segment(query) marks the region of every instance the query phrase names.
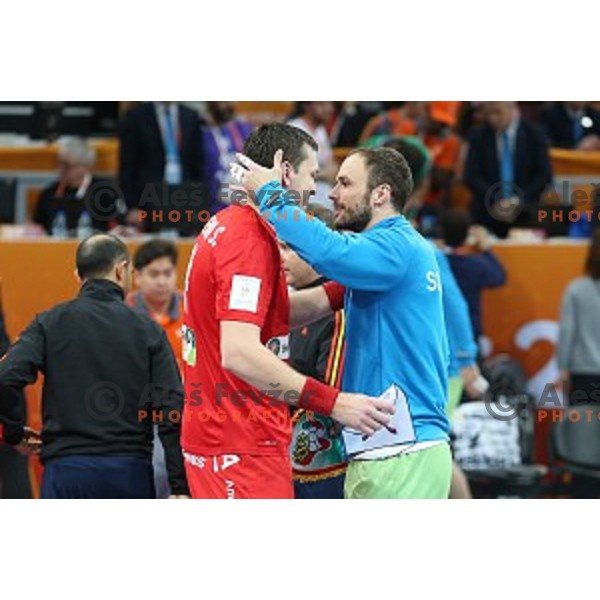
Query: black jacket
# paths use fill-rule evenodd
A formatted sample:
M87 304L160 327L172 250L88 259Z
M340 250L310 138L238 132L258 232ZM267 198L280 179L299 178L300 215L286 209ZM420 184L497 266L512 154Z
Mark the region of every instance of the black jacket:
M52 225L58 211L62 210L65 214L68 230L73 232L77 229L80 216L85 211L90 215L92 229L100 231L106 231L116 225L124 222L125 207L123 200L119 199L118 190L114 184L108 181L93 178L84 198L78 199L76 195L77 189L66 189L61 196L57 196L59 182L54 182L42 191L34 212L33 221L45 228L47 234L52 234Z
M159 325L125 305L122 289L111 281L98 279L85 282L77 299L66 302L38 315L21 335L0 364L0 420L10 426L18 391L35 381L40 370L44 375L42 406L42 461L69 455L115 455L151 457L153 437L152 424L152 410L162 410L162 423L158 421L160 437L164 447L171 494L188 494L179 439L180 428L177 412L181 414L183 403L183 390L177 365L165 333Z
M333 315L323 318L309 325L290 331L290 365L300 373L331 385L336 385L337 381L326 380L327 366L332 352L336 349L331 347L335 329L335 319ZM320 278L301 289L306 289L316 287L328 281L324 278Z
M521 119L517 128L514 156L514 183L521 191L525 209L533 209L538 203L543 191L552 180L552 172L547 141L542 130L533 124ZM496 189L500 181L500 169L495 131L487 125L475 130L469 139L469 147L464 172L464 179L473 195L471 210L474 221L492 228L496 224L486 208L486 198L492 190Z
M127 204L131 208L137 207L147 184L155 184L163 181L165 165L165 151L159 124L153 103L148 102L130 110L124 118L120 133L120 165L119 182ZM182 178L184 182L200 182L203 169L201 138L201 120L195 111L180 104L178 110L179 132L178 130L179 148L182 170Z
M542 113L541 120L549 139L551 145L556 147L570 149L574 148L576 144L573 119L563 102L554 102L547 110ZM600 136L600 112L587 107L583 112L583 116L588 118L584 121L589 125L581 128L583 137L591 134Z

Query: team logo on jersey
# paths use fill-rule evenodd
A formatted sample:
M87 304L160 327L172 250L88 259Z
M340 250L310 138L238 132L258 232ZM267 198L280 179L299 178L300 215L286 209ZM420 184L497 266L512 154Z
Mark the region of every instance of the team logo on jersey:
M239 310L256 313L258 309L258 305L261 285L261 279L256 277L234 274L232 280L229 305L229 310Z
M272 352L279 358L283 360L289 359L290 354L289 349L289 335L284 335L286 336L281 336L272 338L267 342L266 347Z
M196 355L196 338L194 330L184 325L182 328L182 336L183 340L182 357L185 363L192 367L196 365L197 356Z

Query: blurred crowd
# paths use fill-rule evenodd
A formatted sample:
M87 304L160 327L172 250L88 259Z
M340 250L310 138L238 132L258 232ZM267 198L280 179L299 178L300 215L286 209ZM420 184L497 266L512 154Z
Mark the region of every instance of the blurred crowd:
M546 204L545 195L554 178L549 153L551 147L587 152L600 151L600 103L579 101L551 102L473 102L445 101L361 102L297 101L290 115L276 117L310 133L318 141L320 170L314 203L333 208L328 195L335 178L337 167L347 151L359 145L374 146L405 140L418 155L423 174L420 192L408 208L409 216L425 235L435 235L443 212L453 208L467 213L473 225L481 225L497 237L506 238L512 230L537 229L548 235L591 237L593 218L587 227L539 223L537 208ZM98 181L93 175L95 151L83 138L68 138L61 145L57 180L43 191L33 213L33 219L47 234L84 236L91 230L111 230L117 226L122 234L163 232L175 236L194 236L210 216L228 204L229 167L255 125L274 115L238 115L236 102L216 101L201 103L161 102L130 103L122 112L119 127L119 170L115 182Z

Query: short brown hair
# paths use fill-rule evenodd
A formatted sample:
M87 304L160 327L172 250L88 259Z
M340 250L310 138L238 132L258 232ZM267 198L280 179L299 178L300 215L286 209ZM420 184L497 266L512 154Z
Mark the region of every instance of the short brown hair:
M283 150L283 159L289 162L296 171L306 157L303 146L307 145L314 150L318 150L318 144L309 134L298 128L285 124L277 123L265 124L253 131L247 140L244 147L244 154L256 163L267 168L273 167L273 158L278 149Z
M367 193L369 194L377 187L384 184L390 185L392 204L399 213L403 212L414 186L410 168L405 158L395 149L384 147L376 148L359 148L350 154L359 154L364 158L368 172Z

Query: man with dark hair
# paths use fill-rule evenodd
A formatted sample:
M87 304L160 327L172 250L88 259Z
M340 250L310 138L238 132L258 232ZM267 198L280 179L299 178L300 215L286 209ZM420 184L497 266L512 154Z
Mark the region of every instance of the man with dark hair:
M402 214L412 189L412 175L404 157L390 147L355 150L342 164L330 196L335 206L335 226L355 233L338 233L306 215L291 199L280 184L283 174L281 150L275 154L272 168L260 167L247 157L238 156L240 165L232 165L232 174L250 192L256 193L261 212L280 237L319 273L339 283L298 292L297 309L314 319L343 307L347 316L345 364L342 385L343 390L393 398L396 410L388 429L366 437L346 428L344 437L350 460L346 476L345 497L352 498L448 498L451 474L451 458L448 440L448 420L446 415L448 346L444 323L440 274L433 248L410 224Z
M93 235L84 240L78 247L76 253L76 266L77 274L81 281L105 278L118 264L122 269L117 273L123 277L123 288L127 290L130 286L130 272L127 266L129 262L129 252L125 244L117 236L107 235Z
M261 126L251 134L246 142L244 149L246 155L255 157L254 159L258 164L267 165L271 163L274 153L279 149L283 149L285 159L297 172L301 166L309 167L316 166L310 161L306 161L309 150L317 150L318 146L314 139L307 133L297 128L292 128L288 125L275 123Z
M184 412L182 442L192 497L209 498L293 498L292 471L288 450L291 440L291 426L288 404L329 416L367 436L389 422L390 403L360 394L347 394L296 372L283 361L289 360L289 328L307 323L289 298L277 241L272 228L261 217L253 203L240 206L234 204L213 217L199 236L189 263L185 287L184 348L184 376L187 401ZM248 140L245 149L255 160L272 163L271 149L281 149L281 181L287 189L314 192L317 163L315 145L305 133L288 125L274 124L259 128Z
M483 290L500 287L506 283L506 272L503 266L491 250L491 243L487 231L481 226L470 226L470 219L466 213L456 210L448 210L440 217L439 236L447 248L447 256L450 266L469 308L469 312L474 334L476 341L482 335L481 294ZM464 248L470 230L474 243L471 251Z
M165 334L157 324L129 308L123 301L130 284L130 260L126 246L115 236L99 233L84 240L77 249L76 264L82 286L78 297L37 315L0 362L0 422L7 423L22 388L36 380L39 372L45 374L42 401L43 421L41 459L45 466L41 494L42 498L153 498L155 494L152 473L152 419L158 418L161 438L165 448L172 495L188 494L179 442L179 419L183 397L180 376Z
M128 295L127 302L135 310L149 317L161 326L167 336L180 370L182 372L181 353L181 343L183 320L183 295L177 291L177 271L178 249L172 241L163 239L152 239L139 247L133 258L134 272L134 285L138 291ZM170 494L164 452L156 424L154 430L154 449L153 458L154 478L157 498L167 498Z

